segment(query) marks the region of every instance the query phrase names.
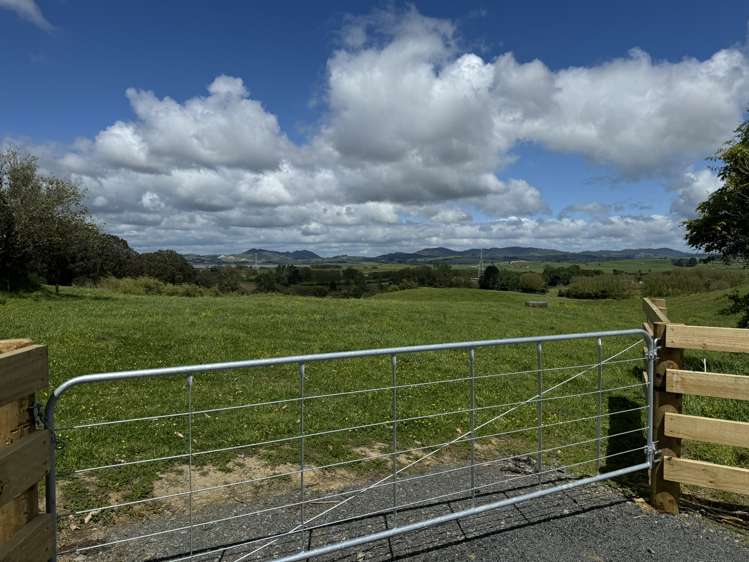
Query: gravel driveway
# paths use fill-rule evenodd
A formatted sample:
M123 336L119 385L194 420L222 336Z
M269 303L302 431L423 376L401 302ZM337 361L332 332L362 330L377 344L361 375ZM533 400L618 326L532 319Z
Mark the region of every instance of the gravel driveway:
M317 560L382 561L386 560L495 561L613 561L618 560L701 561L749 561L749 545L745 536L694 514L675 517L656 513L641 507L612 485L594 484L488 512L428 529L399 536L322 557ZM351 520L271 541L265 538L292 528L299 520L298 507L249 519L240 516L248 511L248 504L212 506L195 514L195 523L221 518L234 518L221 523L203 526L193 531L193 561L220 562L268 560L297 551L303 543L306 548L314 548L363 534L385 530L397 523L403 524L464 509L470 505L471 498L455 496L429 501L401 512L359 517L365 513L387 508L392 500L392 487L383 487L359 496L336 509L334 518ZM183 531L125 543L114 547L65 556L61 560L119 562L127 560L182 560L188 553L188 533ZM478 482L511 478L511 484L489 487L475 500L480 503L494 501L534 489L537 477L527 475L528 466L503 466L477 474ZM450 474L418 480L418 484L399 484L399 501L413 501L448 494L456 489L456 478ZM119 527L108 531L108 539L151 533L188 523L183 515ZM299 497L291 492L286 497L252 498L251 509L297 501ZM328 501L307 506L306 518L328 509L332 504ZM221 553L214 552L217 546L236 545ZM570 477L560 472L555 479L566 480ZM250 552L267 543L259 552Z

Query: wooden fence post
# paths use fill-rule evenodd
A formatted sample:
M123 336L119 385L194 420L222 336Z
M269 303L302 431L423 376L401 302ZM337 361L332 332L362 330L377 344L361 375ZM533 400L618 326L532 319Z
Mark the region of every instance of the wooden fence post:
M679 510L679 500L681 493L680 483L664 480L664 457L679 457L681 453L681 438L666 436L665 427L666 413L682 413L682 395L667 392L666 383L666 373L668 369L681 369L683 365L683 350L665 347L666 335L669 324L665 299L645 299L644 307L652 307L646 313L653 326L653 332L658 341L659 348L655 363L654 376L653 432L657 447L661 453L652 470L650 483L651 491L651 504L660 511L677 514Z
M34 412L35 399L34 392L48 387L48 359L46 346L32 345L30 340L0 340L0 561L41 562L51 558L54 550L54 523L52 515L39 513L39 492L38 484L47 471L49 458L50 436L47 430L37 430Z

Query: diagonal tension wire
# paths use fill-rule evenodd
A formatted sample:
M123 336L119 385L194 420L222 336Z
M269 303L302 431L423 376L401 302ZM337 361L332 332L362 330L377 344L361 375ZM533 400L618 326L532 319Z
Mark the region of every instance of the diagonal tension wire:
M469 431L461 434L457 437L394 472L387 475L378 481L363 489L358 493L347 498L294 527L290 532L294 532L305 527L309 524L388 480L400 473L429 458L448 447L463 440L473 432ZM638 341L602 361L596 363L561 382L544 390L543 394L547 394L581 376L594 368L605 364L642 343ZM530 398L477 426L473 430L474 432L498 420L538 398L543 398L538 393ZM235 559L234 562L239 562L277 542L279 539L274 539Z

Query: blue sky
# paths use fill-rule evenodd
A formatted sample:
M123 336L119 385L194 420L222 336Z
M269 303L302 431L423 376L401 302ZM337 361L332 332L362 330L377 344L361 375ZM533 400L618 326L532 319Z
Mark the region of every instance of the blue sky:
M617 248L660 245L683 247L679 224L718 183L703 161L731 134L749 103L749 66L746 43L749 6L746 2L461 2L372 3L368 2L125 2L0 0L0 71L6 79L0 92L0 143L18 145L38 155L45 170L70 177L87 190L89 205L102 226L140 248L173 247L184 251L223 252L261 245L278 248L307 247L325 253L374 253L432 245L470 247L518 244L560 248Z

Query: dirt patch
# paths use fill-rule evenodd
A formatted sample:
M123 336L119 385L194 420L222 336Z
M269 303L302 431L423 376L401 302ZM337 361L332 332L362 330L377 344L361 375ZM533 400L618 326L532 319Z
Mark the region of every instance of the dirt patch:
M193 509L198 510L217 503L224 504L232 502L244 504L259 496L266 496L279 493L286 493L299 488L300 482L300 473L298 465L287 464L275 465L256 457L242 456L219 468L209 464L192 468ZM163 474L153 484L153 497L181 495L160 500L162 504L174 509L184 508L190 498L186 493L189 489L189 467L183 464ZM322 469L318 470L314 465L307 465L305 469L304 482L306 490L324 492L338 490L350 485L356 478L353 473L343 468Z

